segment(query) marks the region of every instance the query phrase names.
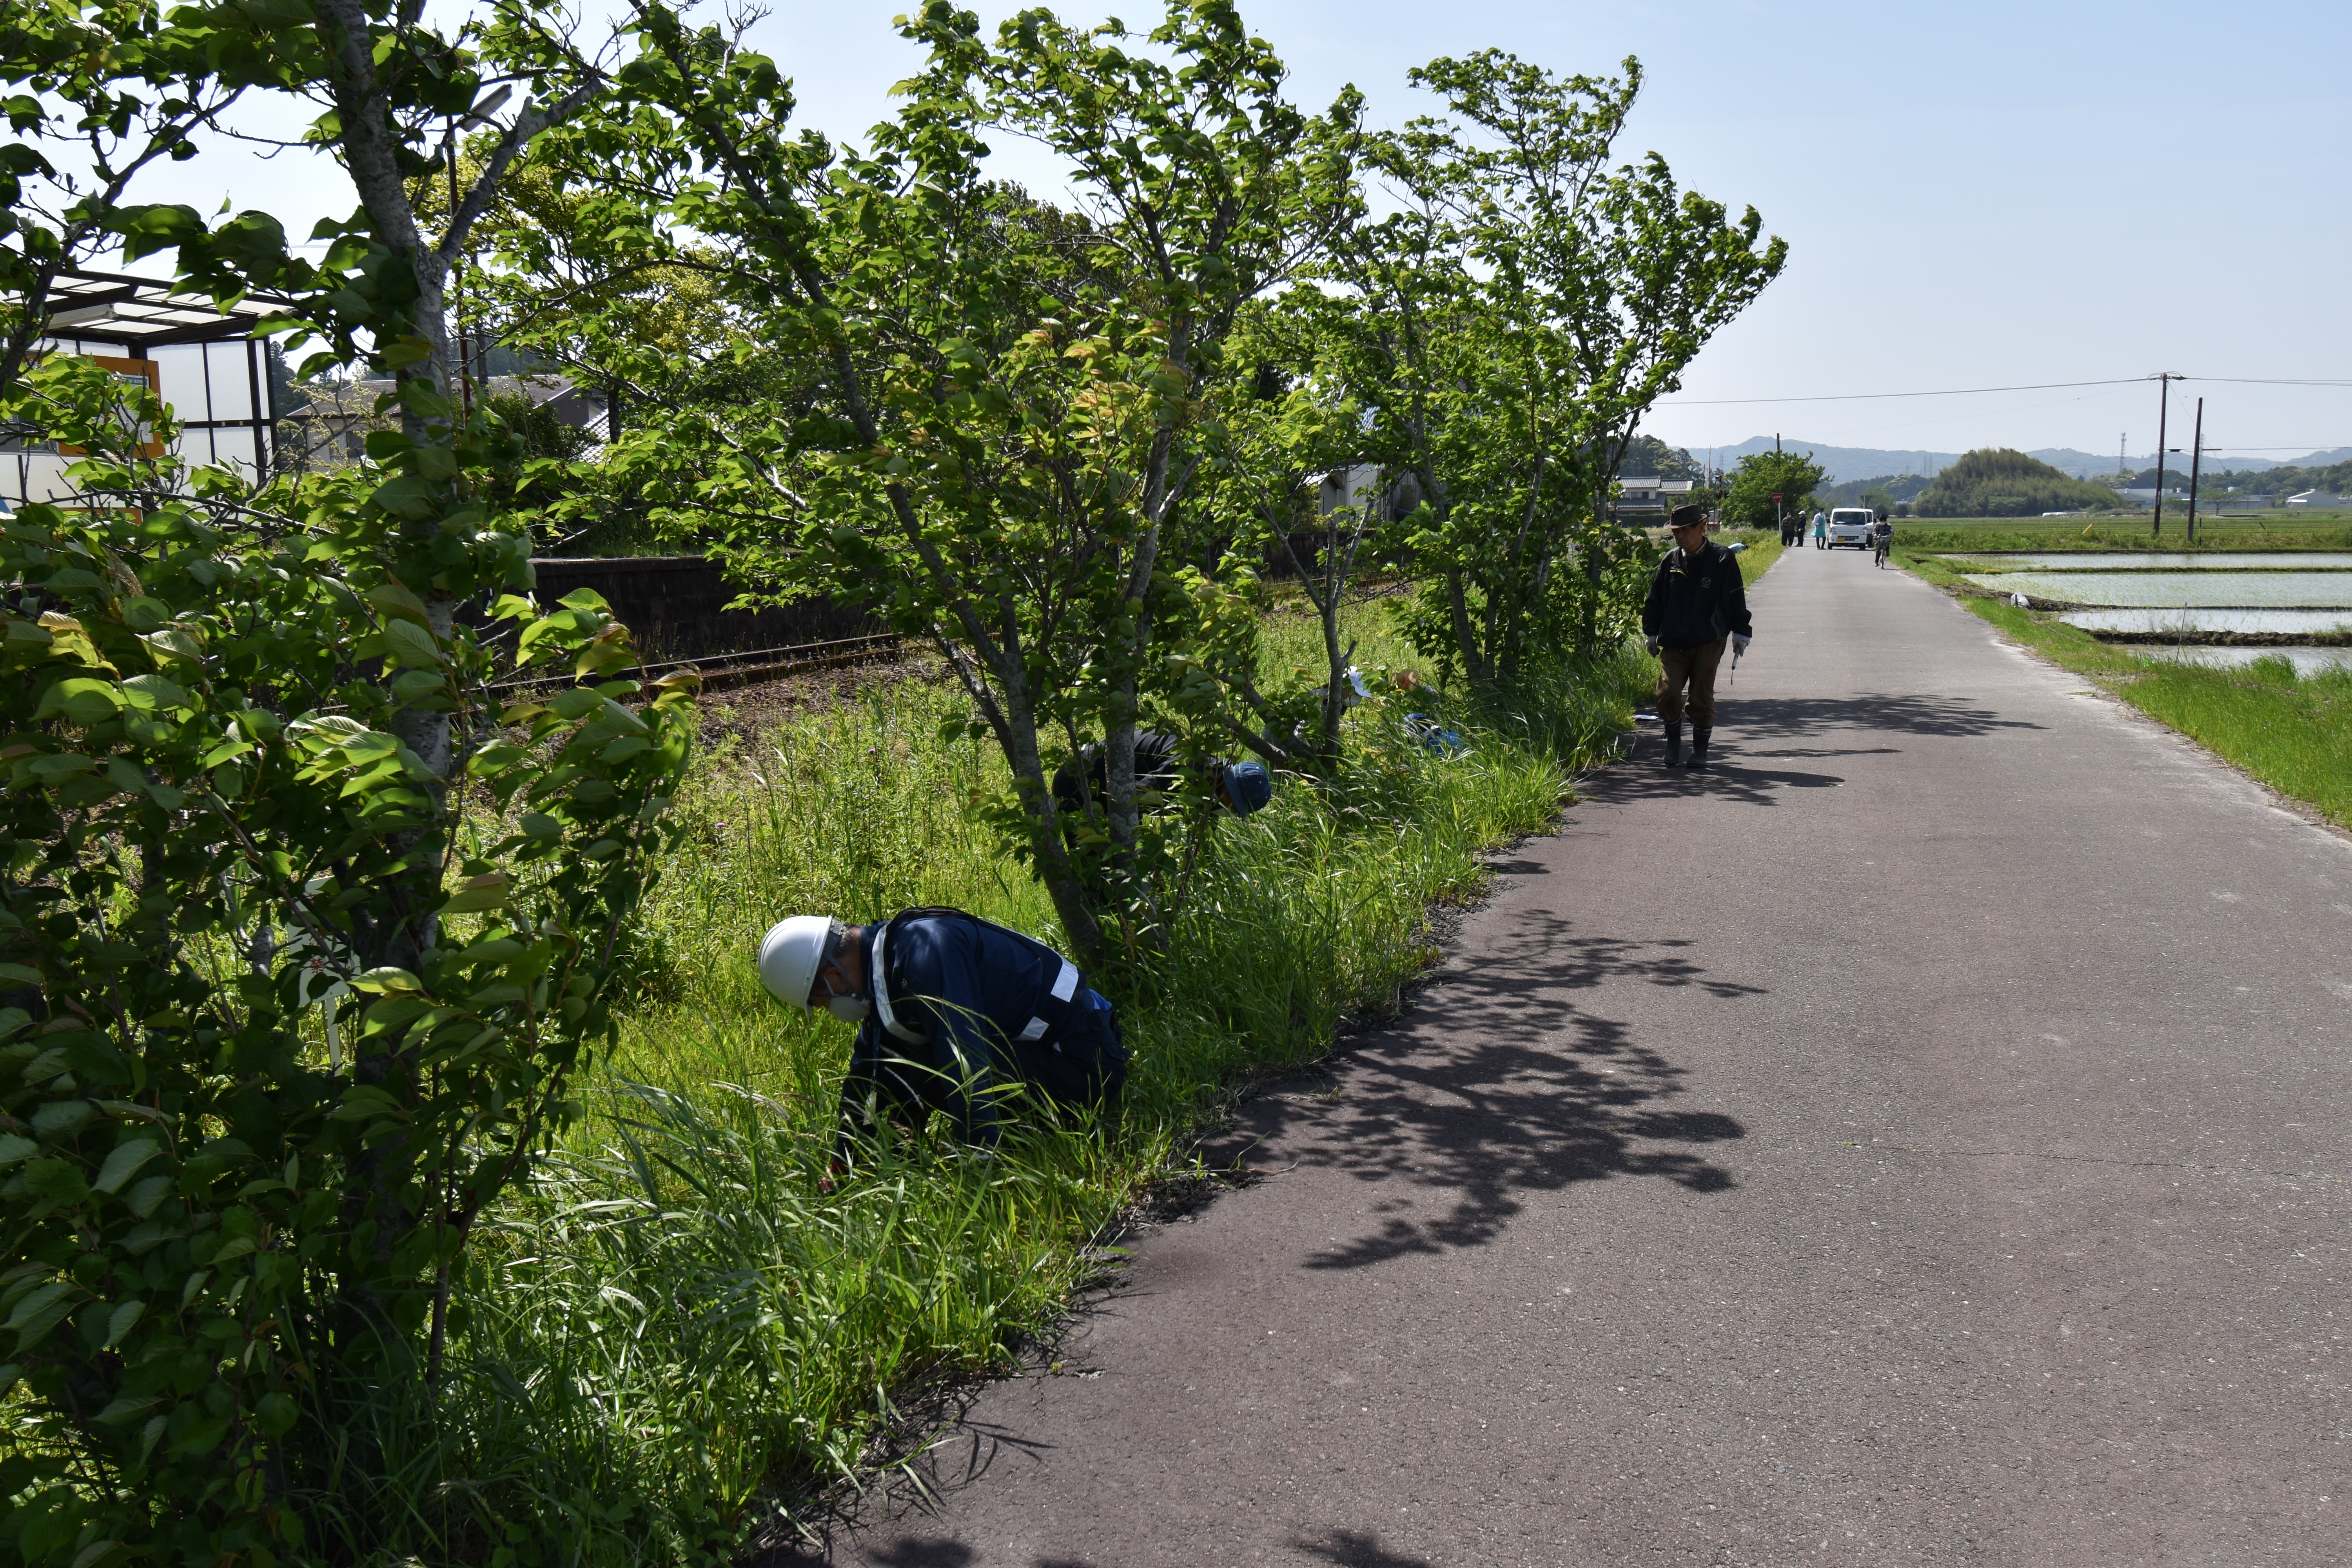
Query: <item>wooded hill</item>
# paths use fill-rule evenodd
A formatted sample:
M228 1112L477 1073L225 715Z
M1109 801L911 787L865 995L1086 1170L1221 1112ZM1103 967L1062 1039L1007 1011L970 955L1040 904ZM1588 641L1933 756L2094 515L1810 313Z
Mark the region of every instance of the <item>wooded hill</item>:
M1937 476L1914 501L1914 515L1928 518L2033 516L2051 511L2116 509L2125 503L2111 489L2072 478L2057 468L2012 448L1971 450Z

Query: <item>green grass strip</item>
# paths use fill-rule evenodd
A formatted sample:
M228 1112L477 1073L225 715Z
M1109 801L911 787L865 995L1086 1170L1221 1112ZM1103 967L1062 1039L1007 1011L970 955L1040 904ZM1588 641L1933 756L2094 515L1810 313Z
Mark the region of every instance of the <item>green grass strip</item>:
M911 905L954 904L1054 938L1051 906L968 808L1007 784L992 748L940 736L964 703L950 688L910 680L763 730L704 757L677 804L690 837L644 915L638 994L617 1054L583 1087L583 1113L536 1187L499 1211L464 1284L439 1454L420 1456L415 1473L468 1478L418 1497L420 1540L494 1542L518 1529L563 1563L688 1563L719 1559L789 1525L793 1497L872 1469L875 1442L908 1391L996 1369L1102 1265L1095 1248L1140 1188L1187 1167L1189 1135L1249 1077L1329 1052L1347 1017L1393 1010L1402 986L1433 961L1430 909L1475 898L1486 881L1482 851L1554 824L1574 772L1625 728L1655 666L1631 658L1530 688L1519 712L1480 715L1436 692L1396 684L1349 717L1351 771L1336 790L1287 781L1270 807L1244 820L1221 816L1204 842L1160 978L1121 1007L1135 1063L1118 1136L1033 1126L982 1160L934 1141L896 1150L837 1192L820 1188L850 1029L778 1006L760 990L751 961L760 931L781 915L807 910L862 920ZM1381 601L1349 611L1360 665L1391 672L1414 666ZM1319 659L1312 617L1277 613L1267 624L1264 668L1277 680ZM1431 751L1403 727L1407 710L1433 714L1470 742L1458 756Z

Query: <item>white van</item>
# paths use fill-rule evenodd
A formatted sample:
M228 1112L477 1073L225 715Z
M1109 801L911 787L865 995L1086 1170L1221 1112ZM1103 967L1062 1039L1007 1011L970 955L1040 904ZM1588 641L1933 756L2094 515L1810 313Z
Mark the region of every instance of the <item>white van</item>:
M1830 512L1826 533L1827 546L1833 549L1844 544L1866 551L1874 547L1873 535L1876 519L1874 511L1867 508L1838 508Z

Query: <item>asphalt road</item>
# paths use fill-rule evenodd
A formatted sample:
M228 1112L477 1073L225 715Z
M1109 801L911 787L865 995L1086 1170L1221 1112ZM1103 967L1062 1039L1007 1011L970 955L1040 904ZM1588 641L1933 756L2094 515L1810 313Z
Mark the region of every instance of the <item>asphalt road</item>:
M881 1503L834 1544L835 1561L904 1568L1171 1568L1667 1563L2304 1564L2352 1562L2352 1311L2346 1223L2352 1218L2352 847L2168 733L2010 647L1936 591L1855 554L1797 551L1758 586L1756 647L1724 696L1716 773L1667 773L1646 753L1601 777L1559 834L1506 855L1495 898L1464 924L1453 959L1403 1021L1248 1106L1252 1165L1280 1172L1152 1235L1047 1369L991 1389L930 1463L931 1510Z

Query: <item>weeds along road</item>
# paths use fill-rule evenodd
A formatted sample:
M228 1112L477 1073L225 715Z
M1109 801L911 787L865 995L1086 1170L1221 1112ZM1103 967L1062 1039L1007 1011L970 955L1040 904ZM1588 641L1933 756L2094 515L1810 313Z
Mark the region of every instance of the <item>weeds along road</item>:
M1654 752L1601 777L1558 837L1521 846L1409 1016L1248 1106L1249 1164L1281 1172L1153 1235L1045 1370L989 1390L929 1465L936 1511L874 1510L834 1543L835 1561L910 1568L1729 1563L2300 1564L2352 1561L2352 1292L2347 1292L2352 1165L2352 850L2171 735L2017 651L1932 589L1857 555L1794 550L1758 586L1756 649L1723 696L1717 773L1663 773Z

